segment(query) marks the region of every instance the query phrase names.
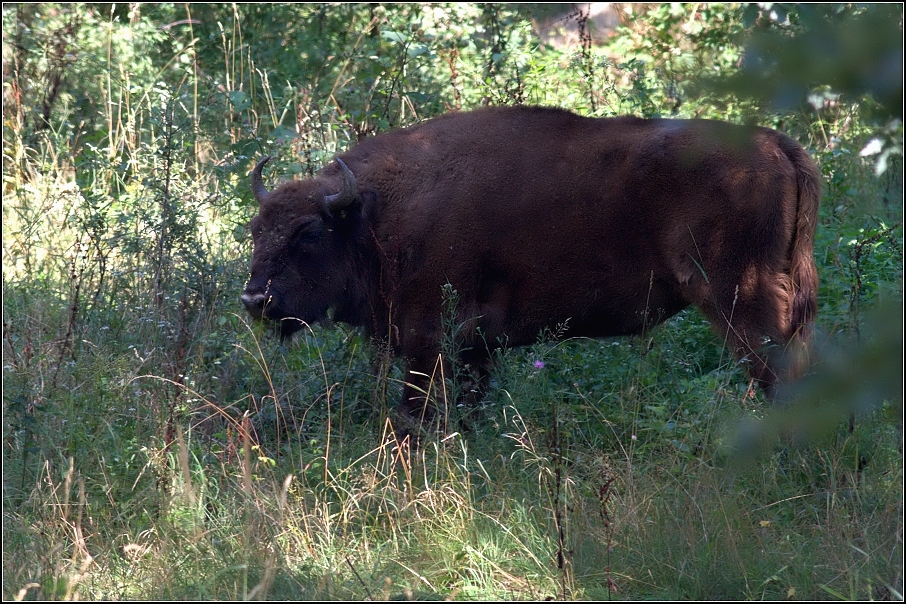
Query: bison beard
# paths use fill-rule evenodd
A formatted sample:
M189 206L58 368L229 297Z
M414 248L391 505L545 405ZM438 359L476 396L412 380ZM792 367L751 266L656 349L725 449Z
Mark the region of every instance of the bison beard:
M699 307L770 396L777 384L798 376L806 358L808 329L816 312L817 273L812 256L820 190L817 168L802 147L781 132L704 120L647 120L631 117L591 119L553 108L508 107L453 114L363 140L311 179L287 182L268 192L262 180L263 159L252 172L252 189L260 207L250 226L255 241L250 278L241 300L254 317L281 322L283 336L326 317L331 308L335 320L363 327L373 338L386 340L409 365L399 417L419 418L426 403L424 392L441 350L444 284L458 291L457 323L464 325L459 343L472 367L487 367L493 343L530 344L544 328L568 324L567 336L601 337L636 334L692 304Z

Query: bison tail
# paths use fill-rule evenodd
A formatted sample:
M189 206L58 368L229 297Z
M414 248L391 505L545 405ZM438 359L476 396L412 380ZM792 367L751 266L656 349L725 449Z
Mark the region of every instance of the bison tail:
M790 275L792 288L789 311L791 338L790 345L794 356L802 358L793 361L799 367L792 373L800 373L807 361L808 341L810 337L811 327L817 312L818 276L813 254L821 189L820 175L813 161L802 147L790 139L785 139L786 146L785 151L795 168L797 176L798 194L795 227L791 249Z

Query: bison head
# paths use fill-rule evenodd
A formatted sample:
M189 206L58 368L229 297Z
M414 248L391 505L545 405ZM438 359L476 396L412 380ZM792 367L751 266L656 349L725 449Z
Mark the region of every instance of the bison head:
M350 298L350 280L356 272L351 263L350 243L355 239L353 232L361 217L356 180L350 169L338 157L336 165L314 179L286 183L270 192L264 187L261 172L270 157L265 157L256 165L251 177L252 190L259 205L259 213L250 223L254 244L250 278L241 299L252 317L280 322L281 337L286 338L306 324L325 319L330 308L341 314L355 303Z

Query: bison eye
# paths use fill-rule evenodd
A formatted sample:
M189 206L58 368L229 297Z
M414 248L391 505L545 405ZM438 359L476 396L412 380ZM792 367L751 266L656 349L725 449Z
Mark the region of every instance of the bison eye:
M317 242L320 238L323 230L321 222L318 220L302 224L296 231L293 237L292 242L293 245L310 244Z

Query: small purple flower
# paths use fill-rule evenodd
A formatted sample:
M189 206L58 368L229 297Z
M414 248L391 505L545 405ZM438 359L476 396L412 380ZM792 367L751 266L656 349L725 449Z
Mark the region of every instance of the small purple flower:
M545 365L543 361L541 360L535 360L533 364L535 368L540 369L542 369L544 366Z

